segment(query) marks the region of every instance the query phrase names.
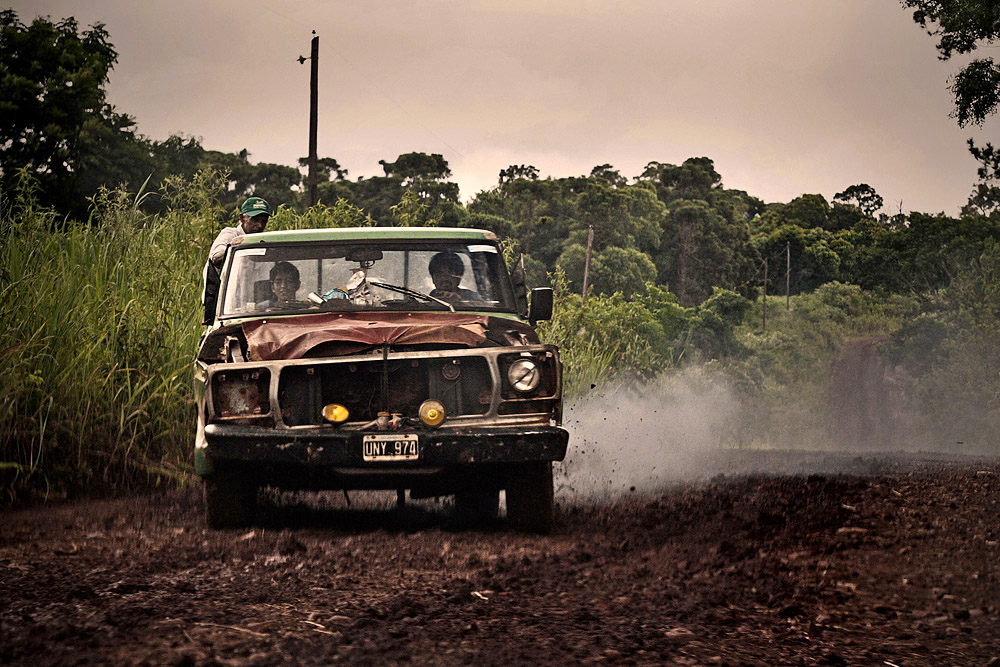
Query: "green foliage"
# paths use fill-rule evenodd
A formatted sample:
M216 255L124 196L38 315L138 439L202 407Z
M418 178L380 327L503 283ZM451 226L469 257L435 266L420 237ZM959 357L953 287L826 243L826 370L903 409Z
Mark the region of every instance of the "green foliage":
M989 216L1000 212L1000 152L989 143L984 146L978 146L971 137L968 141L970 153L981 164L977 170L978 181L966 207L963 208L963 215L972 215L977 214Z
M44 480L54 492L119 488L160 482L183 475L187 465L192 399L190 369L198 333L199 268L212 237L215 212L210 205L193 209L172 209L164 217L148 218L140 211L137 198L121 190L101 190L91 204L96 225L69 223L56 235L50 230L54 212L38 205L30 187L18 191L13 209L0 213L0 273L2 280L0 348L4 357L0 369L2 428L0 432L0 461L16 464L20 473L15 486L8 478L8 493L18 494ZM177 188L171 196L186 203L206 200L188 189L204 187L215 177L207 174L200 183Z
M678 339L686 329L691 317L690 311L680 307L669 293L652 286L647 298L630 300L620 293L590 297L584 305L579 294L569 290L564 274L558 271L551 279L555 290L555 304L553 320L539 324L539 333L543 341L559 345L564 366L564 383L567 395L576 395L588 391L591 385L624 378L647 377L673 366L684 343Z
M331 157L326 157L322 158L317 158L317 183L324 183L335 180L340 181L345 180L348 175L348 170L342 167L336 159ZM309 161L307 156L298 159L298 166L302 169L307 169Z
M715 190L722 187L721 175L715 170L713 161L708 157L688 158L681 166L650 161L638 180L648 180L656 184L659 197L664 203L669 203L676 199L683 199L708 201Z
M499 171L498 184L502 185L506 182L518 179L538 180L538 170L535 166L522 164L520 165L512 165Z
M603 164L594 167L590 174L590 179L597 179L603 181L612 187L624 187L627 183L627 179L621 175L619 171L609 164Z
M602 251L592 258L592 283L595 293L602 294L622 293L631 295L644 293L646 284L654 282L656 275L656 268L649 256L637 249L612 246Z
M889 355L899 370L899 383L910 400L914 430L931 435L937 446L947 448L961 442L963 450L995 451L995 444L1000 438L1000 357L1000 245L993 241L988 241L981 255L959 270L948 286L928 299L920 316L909 321L894 339Z
M441 154L429 154L417 152L413 152L400 155L394 162L388 162L380 159L379 164L383 167L386 177L396 177L410 182L422 180L443 180L451 176L451 172L447 162Z
M663 242L654 257L661 282L668 285L684 305L693 305L707 298L715 286L731 289L745 289L756 263L754 249L749 246L749 230L745 221L728 219L704 200L674 199L670 205L664 224Z
M876 213L883 207L883 198L868 184L863 183L850 186L843 191L834 195L834 200L855 207L867 218L874 218Z
M0 371L0 476L9 495L20 497L33 487L57 493L120 489L183 480L189 470L193 403L191 370L200 330L201 268L210 245L226 217L218 197L226 193L226 179L217 171L201 171L190 180L169 176L159 196L166 213L149 216L141 211L142 195L102 188L91 202L90 224L68 223L53 234L56 213L37 202L38 183L23 169L20 187L0 215ZM357 208L340 199L333 207L317 206L304 213L283 207L271 218L269 229L370 226L374 222Z
M941 60L948 60L955 54L964 54L972 52L981 47L987 48L993 46L1000 36L1000 6L993 0L902 0L903 6L914 10L913 19L931 35L940 37L937 46ZM953 114L962 128L970 123L980 125L995 112L1000 101L1000 67L990 58L972 60L955 75L951 89L955 98L955 108Z
M829 216L831 207L823 196L818 194L804 194L785 204L773 204L769 206L756 226L760 229L764 229L787 225L795 225L804 229L829 229Z
M986 118L994 114L1000 104L1000 66L990 58L974 60L956 74L950 88L956 100L956 108L954 116L961 127L971 124L982 125Z
M699 306L690 324L690 342L700 353L703 359L717 359L741 354L745 352L744 346L736 340L737 327L741 325L753 307L750 301L736 293L715 287L712 295Z
M693 157L678 165L652 161L632 183L610 164L597 165L587 176L541 179L534 165L512 165L500 171L497 185L462 205L446 159L440 154L410 152L381 163L385 175L354 180L332 156L318 160L320 205L304 209L300 168L250 161L250 154L206 150L196 138L177 135L155 142L139 134L134 120L106 104L103 89L116 56L102 25L82 32L72 19L21 24L9 9L0 13L0 189L0 274L2 333L0 472L12 490L47 482L56 490L134 485L185 474L192 402L186 376L197 333L200 268L211 240L223 225L234 224L237 205L248 195L264 196L277 209L269 229L381 225L474 227L500 235L508 265L522 254L528 286L554 284L557 299L554 319L540 327L543 338L562 346L568 396L608 382L651 377L689 362L707 363L733 377L748 403L760 407L772 443L780 439L774 425L784 418L820 434L832 365L841 349L859 338L887 346L912 409L943 420L945 404L986 434L997 422L996 352L997 304L997 241L1000 237L1000 158L991 145L969 147L980 166L978 182L961 216L880 213L884 201L867 183L852 185L829 201L815 193L768 205L744 191L726 189L710 157ZM996 38L996 3L904 0L924 27L938 25L943 56L970 51ZM999 77L991 61L956 76L955 92L968 101L959 123L978 122L995 110ZM594 231L588 300L580 298L589 231ZM968 407L933 399L948 390ZM794 308L786 312L783 295L786 279Z
M38 176L43 186L39 196L66 209L81 197L77 177L96 143L94 134L105 134L105 138L115 138L118 133L129 129L129 121L115 113L105 102L104 87L118 56L102 23L80 32L77 22L71 18L55 22L40 16L29 25L22 24L14 10L0 10L0 165L0 187L9 193L15 186L17 170L26 167Z

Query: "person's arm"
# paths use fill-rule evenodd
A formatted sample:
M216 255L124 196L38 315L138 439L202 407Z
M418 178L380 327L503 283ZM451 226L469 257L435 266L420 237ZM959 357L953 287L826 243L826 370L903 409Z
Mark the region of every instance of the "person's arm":
M212 264L217 265L221 264L228 248L234 238L240 234L237 227L227 227L222 230L212 244L209 255L209 260Z

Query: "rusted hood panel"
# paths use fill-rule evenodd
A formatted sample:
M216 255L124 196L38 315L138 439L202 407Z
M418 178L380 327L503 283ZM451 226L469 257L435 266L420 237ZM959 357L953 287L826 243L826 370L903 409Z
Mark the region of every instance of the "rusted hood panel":
M247 322L242 325L248 348L249 360L260 361L303 358L321 346L324 354L336 355L353 354L378 345L458 344L473 347L483 344L486 339L488 317L469 314L400 312L396 313L329 313Z

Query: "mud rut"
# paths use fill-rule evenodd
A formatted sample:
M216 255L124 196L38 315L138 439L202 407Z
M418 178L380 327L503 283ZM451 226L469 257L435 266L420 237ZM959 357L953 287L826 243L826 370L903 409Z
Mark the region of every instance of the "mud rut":
M847 476L719 477L614 502L560 507L556 534L545 537L510 533L497 525L475 530L457 530L443 506L427 503L403 511L347 508L338 495L306 508L287 503L263 507L259 525L250 531L207 532L196 490L120 500L82 502L0 513L0 662L16 664L169 664L181 665L376 664L487 664L588 663L718 665L1000 665L1000 463L969 459L959 462L880 463L874 474Z

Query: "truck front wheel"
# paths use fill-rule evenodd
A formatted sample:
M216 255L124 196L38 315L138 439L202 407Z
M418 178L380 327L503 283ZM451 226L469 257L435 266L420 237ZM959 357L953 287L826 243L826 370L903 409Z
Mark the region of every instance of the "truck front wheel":
M248 526L253 522L256 513L257 485L253 481L234 476L217 475L205 480L205 493L206 523L210 529L238 528Z
M552 466L550 461L521 464L511 471L511 476L506 489L507 513L508 524L516 530L538 533L550 533L554 522L554 496Z
M499 490L471 490L461 491L455 494L456 514L459 522L464 525L475 526L486 524L497 519L499 512Z

